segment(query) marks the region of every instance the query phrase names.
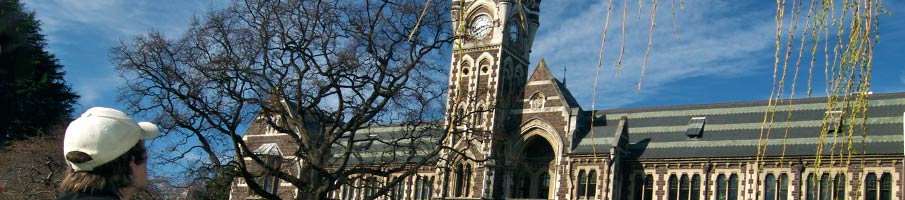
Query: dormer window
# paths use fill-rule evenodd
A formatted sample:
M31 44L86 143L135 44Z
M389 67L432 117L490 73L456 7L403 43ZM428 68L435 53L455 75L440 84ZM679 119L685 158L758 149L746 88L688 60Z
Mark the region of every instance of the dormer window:
M697 139L702 137L703 135L703 129L706 122L706 117L694 117L690 119L687 130L686 131L686 136L691 139Z
M843 112L841 111L827 111L824 120L825 128L827 133L838 132L841 128Z

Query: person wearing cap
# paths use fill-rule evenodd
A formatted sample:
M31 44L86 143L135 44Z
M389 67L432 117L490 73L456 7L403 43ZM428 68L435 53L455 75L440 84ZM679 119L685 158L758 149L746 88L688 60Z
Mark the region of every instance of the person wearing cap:
M65 132L63 148L64 157L70 167L61 184L61 189L64 194L57 200L82 199L129 199L146 186L148 181L146 164L147 156L143 141L157 137L159 130L155 124L147 122L136 123L124 113L114 109L99 107L95 107L88 110L78 118L69 124Z

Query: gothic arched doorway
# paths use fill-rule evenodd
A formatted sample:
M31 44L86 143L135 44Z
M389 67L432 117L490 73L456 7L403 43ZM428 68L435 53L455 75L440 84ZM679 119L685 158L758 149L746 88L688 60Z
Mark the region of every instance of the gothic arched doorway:
M519 155L514 160L514 165L515 169L512 173L509 197L514 198L543 199L548 199L551 188L551 178L553 174L553 168L551 167L554 163L556 155L552 145L547 139L538 135L534 135L527 138L524 142Z

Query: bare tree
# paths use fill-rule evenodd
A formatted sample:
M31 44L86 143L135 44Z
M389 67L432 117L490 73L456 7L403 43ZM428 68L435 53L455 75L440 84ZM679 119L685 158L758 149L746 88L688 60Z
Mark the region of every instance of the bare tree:
M0 162L4 163L0 168L0 181L3 185L3 191L0 195L1 199L52 199L57 197L57 189L68 167L64 161L62 155L62 137L52 136L38 136L23 140L13 142L2 151L0 151ZM61 133L63 129L56 128L54 132Z
M264 198L277 199L279 195L268 193L262 184L252 180L263 175L273 176L298 188L297 199L326 199L329 192L359 179L396 177L376 185L368 198L383 196L396 184L422 166L433 165L445 148L443 144L448 132L443 121L445 90L445 66L453 35L449 26L448 2L415 0L323 1L281 1L247 0L234 3L225 9L210 12L194 20L187 32L174 40L159 33L149 33L121 43L111 50L111 59L126 82L121 99L130 104L133 111L154 116L160 124L166 140L174 144L168 149L179 153L163 158L167 162L183 162L193 151L205 154L202 164L187 166L192 170L206 169L221 172L233 172L246 181L252 191ZM295 169L279 169L266 164L270 158L257 153L243 138L246 129L252 123L265 124L267 129L290 136L293 151L286 153ZM393 131L374 133L377 126Z

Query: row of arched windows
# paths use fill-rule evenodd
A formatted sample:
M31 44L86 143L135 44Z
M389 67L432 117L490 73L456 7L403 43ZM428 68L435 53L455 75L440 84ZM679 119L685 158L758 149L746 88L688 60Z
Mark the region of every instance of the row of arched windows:
M668 177L666 197L669 200L701 200L703 195L702 190L702 180L701 175L697 174L690 175L686 174L677 175L673 174ZM654 177L649 174L644 175L636 175L632 187L634 192L626 192L622 199L645 200L654 200ZM724 174L718 174L716 184L716 193L719 200L738 200L738 177L735 173L728 176Z
M669 177L669 190L668 194L669 200L700 200L700 187L701 183L700 179L700 175L694 174L689 180L689 176L686 174L682 174L680 179L674 174Z
M435 178L430 176L413 176L414 180L413 185L410 185L403 181L390 188L390 191L385 195L389 195L393 199L402 199L406 197L406 187L413 189L408 194L413 200L426 200L431 199ZM347 184L343 185L340 190L336 191L333 195L336 199L349 200L358 200L376 194L383 183L378 181L377 177L370 177L360 181L353 185ZM389 183L396 179L396 177L390 179Z
M846 199L846 175L841 173L832 178L831 178L829 173L824 173L818 178L814 173L810 173L806 179L805 188L805 200L839 200ZM879 179L875 173L868 173L862 185L864 193L865 200L891 200L892 195L891 190L892 178L890 173L882 173Z
M414 192L413 196L415 200L429 200L432 195L433 191L434 177L421 176L417 176L416 179L414 186L415 186Z
M804 184L805 200L842 200L846 198L846 175L841 173L832 178L829 173L824 173L819 176L811 172L807 177ZM702 184L700 175L696 174L690 176L685 174L679 176L674 174L669 176L667 184L667 200L700 200L703 194L701 190ZM891 200L892 177L890 173L881 173L879 180L876 173L868 173L862 185L864 193L865 200ZM789 176L785 173L776 174L768 173L764 178L762 186L763 200L789 200ZM734 174L727 175L719 174L716 179L716 199L725 200L738 200L739 186L738 175ZM624 195L625 199L642 200L653 200L653 175L636 175L632 187L634 192ZM582 181L583 177L583 170L579 175L578 198L587 198L588 190L582 189L587 186L586 181Z

